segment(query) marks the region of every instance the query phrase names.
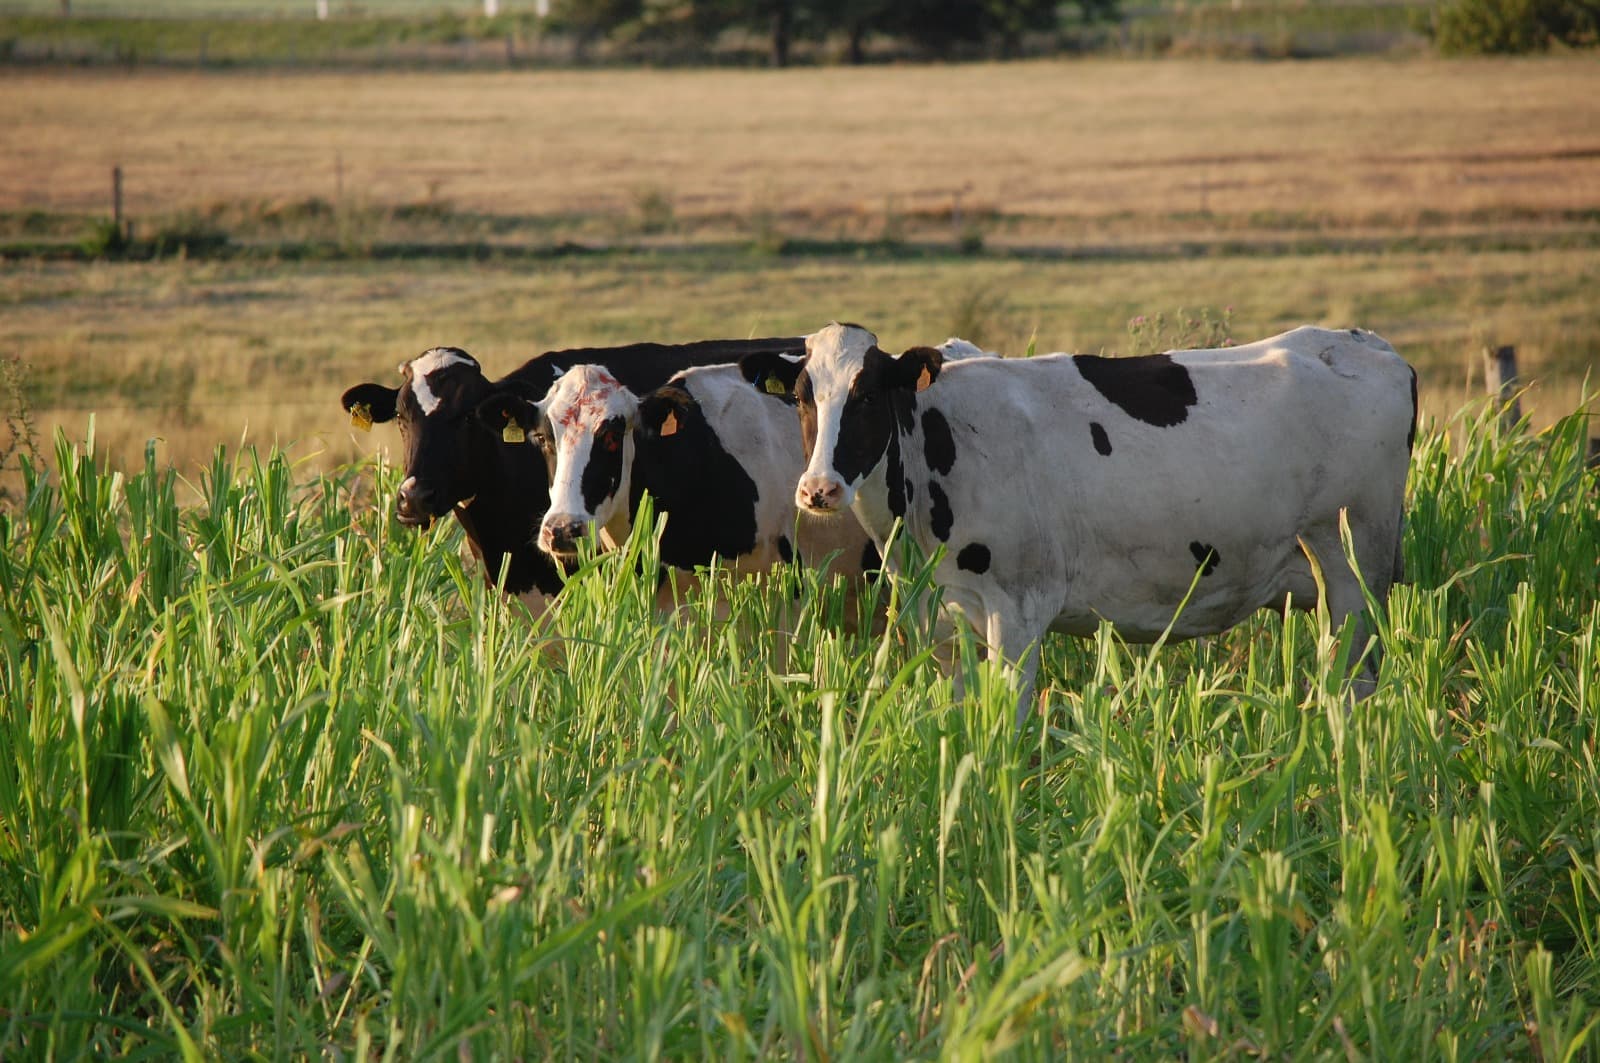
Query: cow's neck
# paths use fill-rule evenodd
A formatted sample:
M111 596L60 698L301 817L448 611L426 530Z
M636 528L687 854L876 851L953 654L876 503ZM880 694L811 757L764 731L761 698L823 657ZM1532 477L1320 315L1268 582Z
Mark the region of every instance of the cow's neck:
M919 528L917 499L906 497L905 483L925 484L928 478L915 423L914 399L909 396L895 396L895 425L882 457L857 488L852 510L881 553L897 519L904 519L906 532L920 542L927 529Z
M498 586L503 568L509 567L505 574L505 590L514 595L537 589L546 594L555 594L562 585L561 573L553 560L538 550L533 538L537 531L537 514L534 508L534 499L545 496L543 490L535 494L524 470L504 461L491 463L494 456L486 456L481 468L491 468L497 483L454 509L457 520L462 525L474 554L482 564L485 581L491 586Z

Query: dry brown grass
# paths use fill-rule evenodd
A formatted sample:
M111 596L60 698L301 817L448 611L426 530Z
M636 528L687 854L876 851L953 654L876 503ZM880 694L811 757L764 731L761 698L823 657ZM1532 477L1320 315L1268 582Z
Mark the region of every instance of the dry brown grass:
M872 324L891 348L959 333L998 349L1125 350L1132 315L1182 307L1234 307L1234 335L1248 340L1300 322L1373 327L1423 369L1425 408L1443 418L1481 386L1469 377L1482 343L1516 342L1541 389L1532 397L1540 423L1571 408L1600 348L1600 259L1591 230L1600 207L1600 63L1561 57L1536 60L1272 63L1090 61L853 70L371 74L7 73L0 76L0 210L103 210L112 163L128 169L129 209L137 218L206 204L334 198L338 165L346 199L382 205L439 199L461 209L567 219L587 234L660 198L687 230L774 219L793 235L876 234L899 212L926 219L961 197L964 210L1006 213L983 234L987 248L1034 242L1115 248L1182 235L1247 240L1275 230L1379 234L1431 214L1432 231L1521 232L1513 247L1100 261L822 256L779 258L726 249L511 262L304 263L249 261L0 266L0 349L32 364L43 425L81 434L89 410L97 410L101 437L126 452L159 435L171 460L188 469L221 441L295 442L325 463L354 456L388 435L352 436L335 404L343 385L389 374L397 361L438 342L465 345L502 372L546 347L613 341L803 331L837 317Z
M0 79L8 119L0 125L0 208L104 209L112 164L126 167L130 210L149 213L224 201L344 196L382 204L444 199L462 208L521 214L625 212L649 189L667 195L682 216L782 208L825 213L941 209L960 193L966 206L1042 216L1146 215L1195 210L1405 218L1426 211L1593 209L1600 201L1600 65L1583 56L1526 60L1432 61L1334 60L1311 63L1064 61L985 65L850 69L401 74L5 73Z
M1446 418L1482 387L1477 353L1484 342L1517 342L1528 374L1541 382L1529 402L1540 425L1576 407L1581 374L1593 365L1600 326L1600 255L1584 250L1443 257L1420 253L1140 262L793 259L718 254L612 256L539 265L419 262L265 266L259 263L35 264L0 276L0 347L32 363L43 426L82 436L89 412L96 411L99 436L125 456L138 457L147 438L163 439L163 453L184 470L205 459L218 442L297 443L296 452L328 465L395 442L391 433L358 434L347 426L336 400L344 387L363 380L393 381L395 364L437 343L464 345L497 374L548 347L651 338L676 339L811 331L833 317L867 322L891 350L957 333L1012 354L1027 348L1128 352L1128 318L1183 307L1231 307L1234 337L1250 340L1301 322L1369 326L1390 338L1422 371L1424 409L1435 419Z

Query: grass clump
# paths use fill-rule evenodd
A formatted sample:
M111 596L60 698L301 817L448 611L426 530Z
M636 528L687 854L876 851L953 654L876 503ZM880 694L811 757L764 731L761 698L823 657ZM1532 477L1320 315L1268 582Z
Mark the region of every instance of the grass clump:
M530 626L461 567L453 528L415 536L365 499L394 489L397 471L369 464L306 477L279 454L219 455L187 486L153 459L125 474L58 437L51 475L29 461L20 506L0 519L0 1007L0 1055L296 1055L694 1057L1016 1055L1353 1055L1374 1058L1570 1058L1589 1050L1600 1003L1600 779L1589 751L1600 706L1600 496L1576 416L1537 436L1495 432L1489 411L1418 438L1405 547L1409 572L1377 630L1385 646L1379 693L1352 708L1341 691L1340 642L1309 616L1261 616L1223 636L1152 651L1100 637L1046 645L1043 710L1015 736L1005 679L962 647L966 697L958 703L913 620L929 588L914 578L886 588L899 618L881 638L842 631L843 592L800 571L721 585L721 604L693 595L673 617L656 612L649 537L580 567L555 613Z

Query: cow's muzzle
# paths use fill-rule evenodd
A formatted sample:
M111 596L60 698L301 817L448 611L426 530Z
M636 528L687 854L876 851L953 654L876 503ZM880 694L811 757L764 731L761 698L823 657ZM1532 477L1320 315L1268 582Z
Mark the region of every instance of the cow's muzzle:
M434 494L430 489L417 483L414 478L408 478L398 489L395 502L395 517L401 524L426 530L435 520Z
M565 514L548 514L541 524L539 540L540 549L551 554L564 557L575 556L579 543L585 539L590 526L589 521L583 518Z
M802 479L797 486L795 498L798 507L807 512L817 514L829 514L838 512L848 504L845 485L836 477L809 476Z

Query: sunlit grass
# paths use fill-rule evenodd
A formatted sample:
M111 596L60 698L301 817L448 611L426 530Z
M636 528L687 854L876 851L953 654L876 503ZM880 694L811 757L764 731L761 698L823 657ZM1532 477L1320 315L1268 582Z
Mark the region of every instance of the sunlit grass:
M919 633L920 576L892 589L898 620L882 637L841 631L842 591L793 572L659 613L645 538L578 571L557 614L531 626L459 566L453 530L418 537L359 500L397 475L371 463L316 476L265 453L218 457L186 487L160 466L113 474L85 448L59 443L50 480L30 475L24 506L0 520L0 1056L515 1057L935 1056L1014 1050L1029 1058L1251 1055L1392 1058L1581 1057L1600 1009L1600 777L1593 751L1600 710L1600 485L1582 465L1583 422L1503 438L1485 415L1418 438L1406 536L1409 583L1396 589L1380 629L1385 648L1379 693L1351 708L1341 689L1340 643L1308 616L1262 616L1224 636L1152 651L1100 638L1051 641L1044 657L1042 711L1016 736L1009 688L967 651L961 704Z

